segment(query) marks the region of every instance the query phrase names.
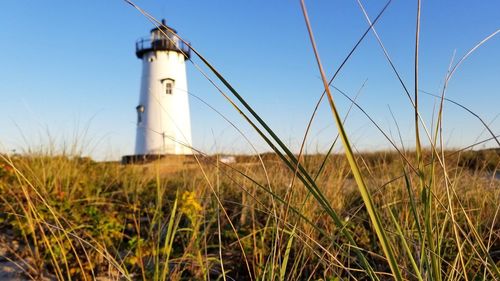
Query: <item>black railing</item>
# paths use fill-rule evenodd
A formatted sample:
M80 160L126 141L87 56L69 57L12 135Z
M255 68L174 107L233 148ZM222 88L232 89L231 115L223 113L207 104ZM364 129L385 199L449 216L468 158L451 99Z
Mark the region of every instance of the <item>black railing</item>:
M139 39L136 43L136 54L138 58L142 58L144 54L150 51L165 51L170 50L179 52L183 54L188 58L190 58L190 48L188 45L181 41L174 42L172 39L167 38L153 39L155 40L145 39Z

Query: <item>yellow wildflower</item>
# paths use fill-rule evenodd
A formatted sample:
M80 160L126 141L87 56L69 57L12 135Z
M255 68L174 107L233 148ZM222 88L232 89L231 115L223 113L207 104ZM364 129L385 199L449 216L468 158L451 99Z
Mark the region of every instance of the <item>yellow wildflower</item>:
M184 191L181 197L180 211L186 215L191 221L192 222L194 222L196 218L202 210L201 206L198 202L195 196L195 192Z

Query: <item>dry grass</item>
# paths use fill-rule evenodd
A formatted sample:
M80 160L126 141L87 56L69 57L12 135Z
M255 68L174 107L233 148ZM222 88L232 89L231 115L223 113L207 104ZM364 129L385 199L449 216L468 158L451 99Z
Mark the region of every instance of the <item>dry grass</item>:
M373 26L390 4L390 0L372 22L360 1L359 5L369 25L329 81L324 72L304 1L300 2L323 84L326 95L345 154L309 155L295 154L213 65L192 46L191 51L201 63L190 61L268 145L272 152L264 155L236 156L237 163L227 165L220 162L218 157L199 154L192 158L172 157L150 164L124 166L117 163L99 163L79 157L77 152L57 157L50 152L0 157L0 238L6 251L5 258L17 264L22 273L33 279L80 280L321 280L500 280L500 224L499 219L500 183L498 177L500 150L480 151L444 151L441 120L448 82L461 64L482 45L500 32L496 31L477 44L450 68L446 76L434 124L429 129L420 116L418 103L420 8L419 0L416 16L413 98ZM332 82L370 31L374 33L387 61L415 110L415 152L408 152L399 148L355 101L351 100L386 138L396 151L355 154L343 126L346 116L341 118L331 92ZM125 0L155 25L161 24L130 0ZM486 126L492 140L498 140L493 131ZM425 150L421 144L423 140L430 146ZM486 124L477 114L473 114L482 124ZM302 141L307 141L309 125ZM313 123L315 111L309 123Z
M97 163L87 159L60 157L27 156L8 158L2 161L0 184L2 237L8 246L19 242L20 250L9 252L8 258L27 263L23 267L30 276L51 276L63 280L92 280L100 276L134 279L184 279L231 278L236 280L269 279L302 280L307 278L328 280L335 277L363 279L368 273L352 250L352 245L342 234L322 207L310 196L302 183L296 183L290 193L290 183L293 173L274 154L265 154L263 158L269 178L265 176L257 157L237 157L238 163L227 166L215 161L217 157L203 158L198 167L191 163L174 165L164 161L141 166L137 165L122 166L116 163ZM500 182L492 176L492 162L498 163L498 151L469 152L461 155L448 153L450 183L455 193L452 202L456 211L455 222L463 238L462 251L467 258L466 271L471 279L492 276L479 244L483 245L497 265L500 261L500 223L497 218ZM376 205L405 279L415 279L415 273L402 243L406 243L417 261L423 253L418 232L404 178L399 154L388 152L356 155ZM378 278L385 279L390 273L347 161L340 155L332 155L317 179L318 186L364 253ZM439 248L438 258L443 276L452 279L464 279L456 259L457 247L450 220L443 173L436 172L433 181L433 218L436 244ZM304 167L315 175L324 155L304 157ZM282 275L280 269L286 257L287 262ZM418 182L418 177L411 176L409 182ZM287 203L273 202L273 196ZM421 204L420 198L414 196L415 204ZM396 223L391 223L391 210ZM249 266L249 271L244 262L245 256ZM426 274L424 264L421 274ZM217 187L215 194L210 187Z

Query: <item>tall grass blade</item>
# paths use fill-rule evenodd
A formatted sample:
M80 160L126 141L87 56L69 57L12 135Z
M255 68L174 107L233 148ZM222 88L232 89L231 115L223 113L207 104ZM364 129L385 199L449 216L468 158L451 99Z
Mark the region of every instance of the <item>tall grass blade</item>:
M388 208L388 210L390 214L391 219L396 228L397 233L403 245L403 249L405 250L406 254L408 257L418 280L423 281L422 275L416 262L413 256L413 254L408 244L400 226L396 219L394 215L394 212L390 209L392 208Z
M304 0L301 0L301 6L312 46L327 95L332 112L342 141L344 145L345 152L353 174L368 212L388 262L395 279L402 280L401 272L400 271L392 249L380 219L378 212L372 202L372 199L369 191L364 182L363 177L355 159L352 149L335 104L326 79L325 75L317 49Z

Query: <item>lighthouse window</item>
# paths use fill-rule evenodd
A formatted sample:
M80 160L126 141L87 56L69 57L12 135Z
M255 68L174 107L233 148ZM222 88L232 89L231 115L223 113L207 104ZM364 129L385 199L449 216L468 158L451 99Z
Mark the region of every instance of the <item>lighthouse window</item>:
M139 105L136 107L137 115L137 123L140 124L142 123L143 115L145 109L143 105Z
M171 82L167 82L166 85L166 94L172 94L172 84Z
M167 78L160 80L164 88L163 87L165 94L169 95L173 94L174 82L174 80L170 78Z

